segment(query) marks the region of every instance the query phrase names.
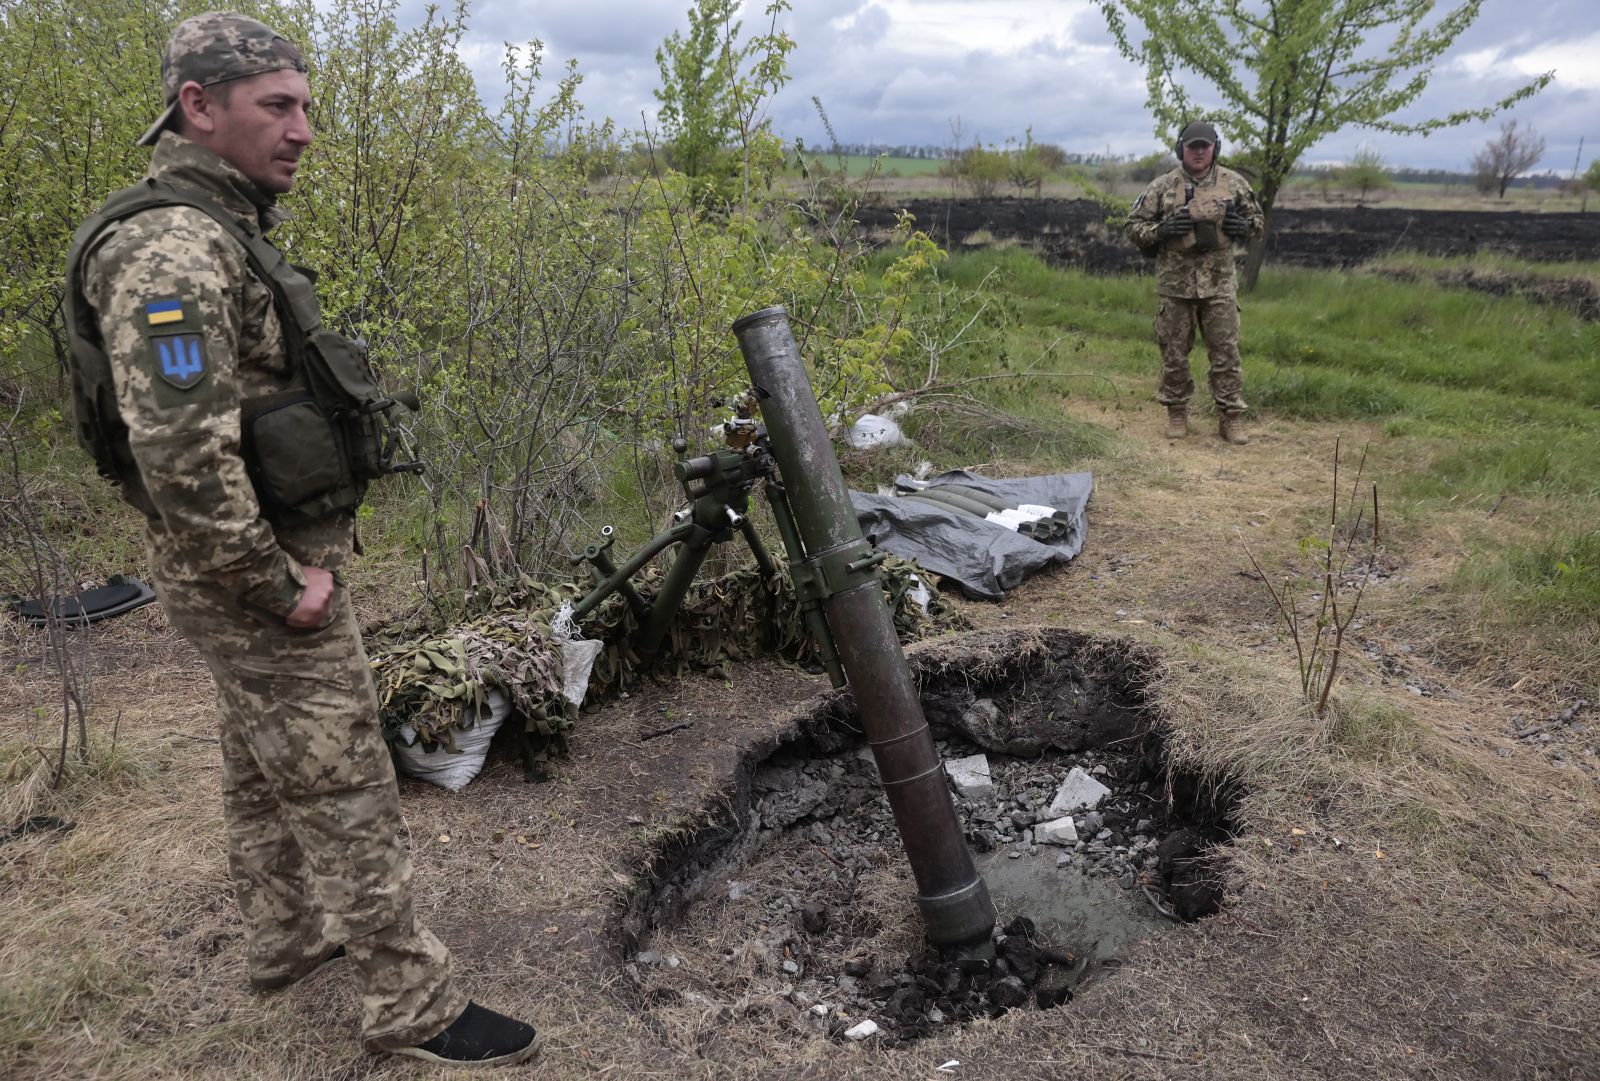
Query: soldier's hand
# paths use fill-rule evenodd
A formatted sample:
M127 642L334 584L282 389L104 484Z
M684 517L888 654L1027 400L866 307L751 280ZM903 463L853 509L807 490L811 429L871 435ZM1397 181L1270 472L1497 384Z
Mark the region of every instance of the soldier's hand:
M1251 233L1251 224L1249 220L1241 214L1234 206L1230 205L1223 218L1221 228L1225 235L1236 240L1244 239Z
M289 627L297 629L315 629L326 625L329 620L334 587L334 575L323 569L309 565L301 567L306 586L296 607L285 619Z
M1158 228L1158 235L1164 239L1172 239L1193 232L1194 228L1194 222L1189 214L1188 208L1186 206L1161 222Z

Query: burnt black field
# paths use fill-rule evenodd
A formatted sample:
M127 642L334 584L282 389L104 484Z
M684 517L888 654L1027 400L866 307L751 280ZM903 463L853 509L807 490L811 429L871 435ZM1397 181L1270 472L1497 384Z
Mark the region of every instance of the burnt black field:
M1469 256L1487 252L1536 261L1564 261L1600 258L1600 214L1419 210L1356 207L1352 208L1280 209L1275 213L1268 248L1269 262L1329 269L1348 268L1397 250L1444 256ZM909 199L861 207L856 218L869 229L890 229L900 207L914 215L918 225L950 250L967 250L1001 240L1024 241L1054 262L1104 273L1145 273L1152 264L1121 237L1120 231L1106 224L1107 210L1090 200L995 198L991 199Z

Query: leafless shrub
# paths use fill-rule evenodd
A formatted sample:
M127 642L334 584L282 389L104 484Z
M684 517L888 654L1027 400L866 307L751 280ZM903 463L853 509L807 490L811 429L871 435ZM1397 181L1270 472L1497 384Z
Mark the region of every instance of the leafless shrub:
M1379 501L1376 483L1370 485L1370 528L1362 530L1369 503L1361 489L1368 449L1364 447L1350 494L1341 504L1340 484L1341 446L1336 439L1327 536L1302 538L1300 551L1313 554L1317 569L1309 575L1286 575L1276 588L1247 545L1242 545L1255 572L1271 596L1294 645L1303 696L1318 718L1324 717L1339 672L1346 633L1354 621L1380 549ZM1303 631L1298 594L1318 586L1320 591L1312 594L1311 627ZM1339 541L1341 509L1348 521L1345 542ZM1357 551L1358 538L1366 537L1364 546Z
M38 733L30 736L31 749L48 768L51 788L59 787L72 757L87 762L92 653L92 638L88 624L66 607L62 599L78 591L68 563L47 532L39 502L40 481L24 467L22 446L32 441L22 424L25 395L21 394L0 429L0 457L5 473L0 495L0 549L4 550L5 577L24 598L38 601L45 615L41 635L20 634L22 641L41 650L41 662L58 676L60 720L59 738L50 740L53 756ZM54 710L42 704L34 716L46 717Z

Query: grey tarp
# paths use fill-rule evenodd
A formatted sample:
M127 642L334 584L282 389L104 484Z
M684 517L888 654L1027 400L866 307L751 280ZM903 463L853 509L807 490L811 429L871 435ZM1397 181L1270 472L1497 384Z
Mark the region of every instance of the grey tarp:
M851 491L850 498L859 522L869 542L915 562L930 572L956 581L969 597L996 600L1043 567L1067 562L1081 550L1086 530L1085 510L1094 485L1089 473L1058 474L1014 479L994 479L957 469L921 481L902 475L895 482L903 491L947 482L966 485L1014 502L1053 506L1071 522L1065 538L1043 543L994 523L918 501Z

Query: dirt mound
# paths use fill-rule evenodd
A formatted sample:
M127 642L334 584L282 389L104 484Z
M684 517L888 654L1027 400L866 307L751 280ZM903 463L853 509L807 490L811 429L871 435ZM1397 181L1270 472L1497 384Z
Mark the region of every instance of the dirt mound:
M1600 215L1353 208L1278 209L1269 243L1270 261L1322 268L1350 267L1399 249L1445 256L1468 256L1487 251L1541 262L1591 258L1600 245ZM861 208L856 217L868 230L890 230L900 207L914 215L919 226L953 249L969 249L1006 241L1026 242L1052 260L1104 273L1134 273L1148 270L1151 264L1107 224L1107 210L1090 200L1000 199L914 199L887 206Z

